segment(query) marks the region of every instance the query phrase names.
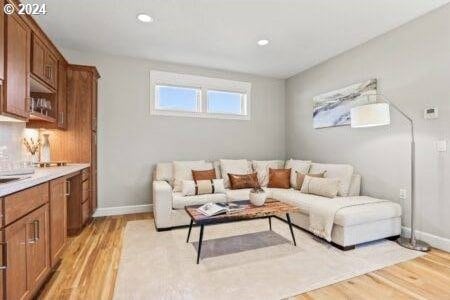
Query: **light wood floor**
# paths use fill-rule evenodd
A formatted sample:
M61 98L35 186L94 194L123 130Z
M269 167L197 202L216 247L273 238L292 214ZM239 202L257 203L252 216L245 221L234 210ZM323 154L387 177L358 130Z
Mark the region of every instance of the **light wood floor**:
M112 298L120 256L123 229L128 221L153 218L151 214L137 214L131 215L97 218L78 236L70 240L63 256L63 261L51 279L44 288L40 296L41 299L108 299ZM425 256L332 285L297 296L295 299L438 299L450 299L450 253L437 250L433 250Z

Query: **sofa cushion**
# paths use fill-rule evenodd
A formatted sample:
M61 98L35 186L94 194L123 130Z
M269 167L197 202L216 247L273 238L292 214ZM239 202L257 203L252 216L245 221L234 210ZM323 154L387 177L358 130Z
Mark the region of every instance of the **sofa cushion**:
M213 168L212 163L208 163L203 160L198 161L174 161L173 164L174 187L175 192L181 191L182 180L193 180L192 175L192 170L207 170Z
M335 178L340 180L340 184L338 194L338 196L348 196L350 186L354 170L353 166L345 164L331 164L311 163L311 167L309 172L316 174L326 171L325 178Z
M306 174L310 171L311 161L297 160L291 159L287 161L286 160L285 168L287 169L291 168L291 174L290 181L291 187L295 188L297 185L297 179L296 174L297 172L301 173Z
M252 163L253 170L257 173L259 183L261 187L265 187L268 185L269 179L269 170L270 168L275 169L280 169L284 167L284 161L280 160L275 160L259 161L253 160Z
M158 163L156 167L155 178L156 181L165 181L169 183L171 185L173 185L173 165L172 161L167 163Z
M252 169L251 164L252 163L247 160L243 159L234 160L224 159L220 159L220 165L222 177L224 180L225 188L229 188L230 186L228 175L229 173L232 174L248 174L252 173Z
M211 202L216 203L222 202L222 203L227 201L227 197L226 194L208 194L192 196L184 196L179 192L174 192L173 195L172 207L175 209L184 209L185 206L194 205L203 205L203 204Z

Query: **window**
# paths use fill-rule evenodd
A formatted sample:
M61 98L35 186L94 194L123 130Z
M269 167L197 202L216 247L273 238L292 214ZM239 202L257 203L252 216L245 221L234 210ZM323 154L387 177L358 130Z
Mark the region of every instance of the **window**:
M195 112L199 111L199 107L201 90L200 89L184 87L157 85L156 88L156 108L162 110L187 111Z
M151 71L150 75L151 93L151 114L159 115L180 116L210 118L237 119L246 120L250 120L250 95L251 87L250 83L244 82L182 74L157 71Z
M207 103L208 101L207 112L209 113L230 114L241 115L245 115L246 104L246 95L242 93L209 90L207 92Z

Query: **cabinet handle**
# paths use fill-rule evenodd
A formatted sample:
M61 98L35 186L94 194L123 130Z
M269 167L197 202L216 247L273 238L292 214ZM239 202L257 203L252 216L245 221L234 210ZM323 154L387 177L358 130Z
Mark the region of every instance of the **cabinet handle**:
M39 220L35 220L34 222L35 230L35 241L38 241L40 238L40 222Z
M45 72L44 76L49 80L52 80L52 67L50 65L46 65L48 66L45 66Z
M66 192L65 196L70 196L71 192L70 189L71 191L71 185L70 181L66 181Z
M7 252L8 248L7 246L7 242L0 242L0 244L2 248L2 253L3 257L2 258L3 264L4 265L0 266L0 270L6 270L7 268Z

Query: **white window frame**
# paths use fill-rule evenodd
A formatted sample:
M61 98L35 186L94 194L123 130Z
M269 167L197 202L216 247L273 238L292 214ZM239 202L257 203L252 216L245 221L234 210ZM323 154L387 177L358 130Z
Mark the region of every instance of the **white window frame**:
M251 83L247 82L200 76L152 70L150 73L150 113L153 115L176 116L188 117L207 118L229 119L236 120L251 120ZM158 101L156 94L156 89L158 85L165 86L170 86L192 88L200 89L200 98L198 101L198 107L196 112L177 110L167 110L157 107ZM207 91L219 91L235 93L240 93L244 95L241 104L241 114L213 113L207 112L208 102Z

